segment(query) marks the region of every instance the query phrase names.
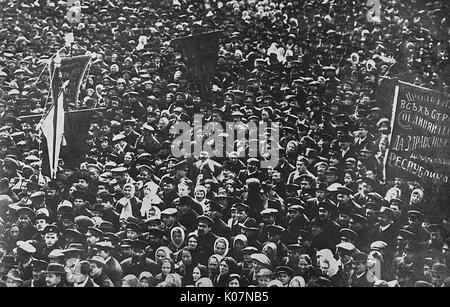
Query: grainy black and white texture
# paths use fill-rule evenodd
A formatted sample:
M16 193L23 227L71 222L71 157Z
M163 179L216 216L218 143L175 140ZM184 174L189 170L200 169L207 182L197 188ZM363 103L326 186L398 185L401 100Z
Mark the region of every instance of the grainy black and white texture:
M391 129L394 83L398 80L449 94L449 1L402 0L362 1L325 0L173 1L81 1L68 18L66 1L0 1L0 262L1 287L381 287L448 286L449 238L448 187L429 186L411 178L385 178L383 170ZM51 179L44 166L48 165L45 142L38 125L52 106L49 63L57 56L64 58L87 54L92 56L80 86L78 101L65 105L65 137L71 144L63 143L56 177ZM217 53L170 43L175 39L219 31L218 44L200 40L194 45L218 49ZM261 166L276 155L277 161L271 168ZM73 43L65 46L66 33L73 33ZM178 131L186 123L191 129Z

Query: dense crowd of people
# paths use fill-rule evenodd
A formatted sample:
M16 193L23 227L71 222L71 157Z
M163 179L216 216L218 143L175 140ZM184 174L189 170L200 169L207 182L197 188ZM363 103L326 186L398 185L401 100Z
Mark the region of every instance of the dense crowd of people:
M429 189L408 178L384 179L383 163L389 143L392 99L379 90L384 77L398 77L417 85L449 93L449 2L382 1L380 23L367 20L367 0L277 0L205 1L177 0L161 8L148 1L115 0L83 1L81 22L71 25L65 18L67 7L64 1L1 1L0 30L0 173L0 287L414 287L449 287L450 231L448 204L433 201ZM50 107L48 61L58 51L62 56L84 54L87 50L94 56L82 85L78 101L68 109L98 109L90 125L84 158L72 162L63 148L56 178L41 175L42 157L42 136L37 129L41 114ZM170 43L174 38L221 30L218 59L209 93L204 94L184 63L182 53ZM182 157L173 155L174 140L181 135L174 127L181 121L193 125L195 114L203 114L202 122L233 123L234 132L243 132L225 155L207 140L212 133L192 128L190 145L209 143L213 149L194 154L185 149ZM277 149L278 163L273 167L260 167L268 155L248 156L255 140L248 137L250 123L267 124L270 147ZM65 48L65 33L73 31L75 43ZM279 139L270 138L272 129L279 129Z

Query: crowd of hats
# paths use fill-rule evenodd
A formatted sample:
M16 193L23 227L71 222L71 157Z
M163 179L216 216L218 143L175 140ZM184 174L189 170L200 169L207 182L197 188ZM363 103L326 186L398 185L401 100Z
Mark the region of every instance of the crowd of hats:
M200 271L206 266L207 272L201 279L205 285L223 286L235 280L242 286L358 286L359 264L366 264L365 286L448 286L447 267L450 262L448 212L429 204L423 188L417 183L398 178L393 182L383 182L382 166L387 147L392 104L379 85L387 73L423 87L449 92L450 75L448 71L449 5L445 2L383 1L381 23L367 22L367 7L350 1L232 1L208 3L175 0L170 7L156 8L144 1L96 2L82 4L83 19L77 26L67 24L65 2L1 2L0 59L0 152L1 163L0 196L1 271L2 285L27 284L35 270L57 275L67 275L70 259L78 258L81 274L90 274L93 262L109 273L102 249L122 264L141 252L158 266L150 275L163 284L157 250L163 249L184 285L196 285L187 274L181 255L190 239L198 239L201 256L191 253ZM29 121L26 116L44 112L49 107L49 77L46 62L58 51L78 55L90 51L94 56L80 90L79 101L69 109L101 108L94 117L86 143L89 150L75 169L62 153L56 180L40 176L41 154L37 120ZM253 140L237 140L233 152L226 157L210 155L178 158L171 155L171 144L179 134L171 128L178 120L192 124L197 113L203 114L203 121L234 122L236 129L248 130L248 122L277 123L281 133L277 147L281 158L275 169L259 169L260 161L267 156L245 157ZM217 65L209 93L202 93L201 85L192 78L179 50L170 45L173 38L221 30ZM220 252L205 247L204 230L220 236L208 243L228 242L227 252L214 258L230 267L228 274L218 274L210 264L210 257ZM75 44L64 50L64 34L73 30ZM190 187L190 196L177 195L178 183ZM134 186L133 201L128 201L124 190L128 183ZM174 236L174 224L183 232L181 244ZM207 141L209 134L193 131L201 139L191 143ZM153 214L140 210L150 201ZM131 274L140 279L142 271ZM321 270L325 262L330 269ZM57 243L47 245L54 237Z

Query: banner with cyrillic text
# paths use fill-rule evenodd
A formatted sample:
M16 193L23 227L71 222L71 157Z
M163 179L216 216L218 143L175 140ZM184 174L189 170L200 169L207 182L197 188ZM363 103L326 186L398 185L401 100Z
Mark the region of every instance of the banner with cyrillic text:
M405 82L399 81L395 88L393 111L391 123L392 130L389 149L385 165L386 179L391 180L397 177L402 177L408 180L413 180L425 185L439 185L449 182L450 168L450 95L436 91L416 86Z
M72 109L79 108L78 98L79 94L80 87L85 73L91 57L86 55L81 56L67 57L61 57L60 77L62 82L70 80L64 95L64 107L66 110L70 104ZM57 97L60 89L56 84L52 84L52 97ZM52 77L54 70L54 63L52 62L50 66L50 70Z

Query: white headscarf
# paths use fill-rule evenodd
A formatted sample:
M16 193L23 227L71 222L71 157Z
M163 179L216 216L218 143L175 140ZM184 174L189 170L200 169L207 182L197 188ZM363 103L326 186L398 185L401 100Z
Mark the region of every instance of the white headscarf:
M134 184L130 183L126 183L123 188L124 189L127 187L131 187L131 195L129 198L125 196L121 198L121 199L117 202L123 206L122 210L120 214L120 219L126 219L131 216L132 217L133 215L132 210L132 206L130 201L134 196L135 192L135 188Z
M142 205L140 210L142 218L144 219L148 219L151 215L152 214L149 214L150 209L163 202L156 192L157 192L158 186L152 182L148 182L144 185L143 189L149 189L149 194L145 195L143 199L142 200Z
M229 248L229 241L224 237L220 237L216 239L214 245L214 252L219 255L223 257L224 257L228 254ZM225 250L223 254L221 255L217 253L215 248L218 242L219 242L222 241L225 243Z
M328 275L330 277L334 276L338 271L339 269L339 265L338 261L334 258L333 253L328 249L323 249L317 252L317 257L320 264L324 261L325 261L329 264Z

